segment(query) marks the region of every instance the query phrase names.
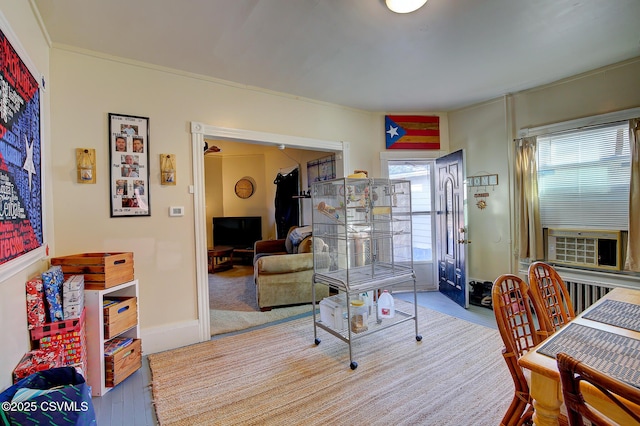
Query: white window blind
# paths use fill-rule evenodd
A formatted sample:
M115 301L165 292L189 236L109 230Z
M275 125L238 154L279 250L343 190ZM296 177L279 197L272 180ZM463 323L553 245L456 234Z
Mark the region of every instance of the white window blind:
M592 128L538 136L537 141L538 187L542 227L585 228L623 230L628 230L628 213L630 170L630 152L628 122L624 121Z

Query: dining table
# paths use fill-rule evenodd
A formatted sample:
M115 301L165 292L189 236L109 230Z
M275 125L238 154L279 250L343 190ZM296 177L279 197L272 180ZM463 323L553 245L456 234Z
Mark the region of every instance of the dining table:
M534 410L533 423L538 426L557 425L563 401L560 379L556 358L557 353L564 352L612 377L640 388L640 290L618 287L612 290L530 351L521 357L518 362L521 367L530 372L530 394L533 401ZM583 383L581 387L586 401L604 414L622 424L628 424L628 419L621 410L605 398L595 388ZM634 407L634 411L640 411L640 407Z

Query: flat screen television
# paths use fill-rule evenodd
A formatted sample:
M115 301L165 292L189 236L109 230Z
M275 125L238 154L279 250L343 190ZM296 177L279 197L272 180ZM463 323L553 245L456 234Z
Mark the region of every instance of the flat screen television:
M255 242L262 239L262 232L261 217L213 217L213 238L214 246L230 246L239 249L253 249Z

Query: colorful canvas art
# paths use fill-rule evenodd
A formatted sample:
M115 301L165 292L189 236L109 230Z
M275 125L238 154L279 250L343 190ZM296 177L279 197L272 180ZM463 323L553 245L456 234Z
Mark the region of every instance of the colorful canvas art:
M0 30L0 261L0 265L10 261L41 247L43 243L43 228L41 184L41 162L40 109L40 93L38 83L7 37L4 31Z

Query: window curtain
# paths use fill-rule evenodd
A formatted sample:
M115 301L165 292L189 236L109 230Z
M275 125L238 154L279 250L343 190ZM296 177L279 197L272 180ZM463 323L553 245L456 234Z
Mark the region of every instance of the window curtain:
M529 137L516 140L516 186L515 190L517 222L517 246L519 259L527 259L531 261L544 258L544 253L542 229L540 221L537 178L536 153L536 137Z
M627 252L625 264L625 269L636 272L640 272L640 222L637 220L640 215L640 119L633 119L629 121L630 131L631 176L630 181L628 237Z

